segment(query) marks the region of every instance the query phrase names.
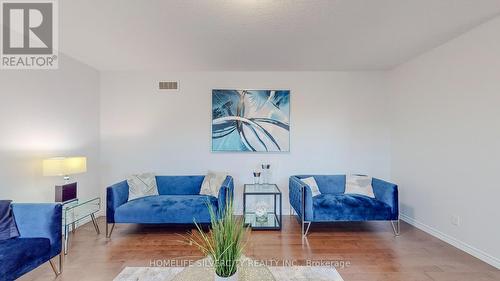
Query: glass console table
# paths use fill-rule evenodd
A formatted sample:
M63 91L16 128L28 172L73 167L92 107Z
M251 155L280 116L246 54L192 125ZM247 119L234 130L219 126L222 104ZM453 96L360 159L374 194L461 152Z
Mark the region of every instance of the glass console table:
M249 225L252 229L259 230L280 230L282 222L282 195L280 190L276 184L244 184L243 205L243 211L245 224Z
M97 197L96 198L88 199L87 200L75 199L70 201L64 202L62 206L63 210L63 216L62 220L64 240L64 253L67 254L68 253L69 231L70 225L72 228L72 232L75 232L76 226L77 223L85 219L90 217L95 229L98 235L100 232L95 216L95 214L100 211L101 207L101 199Z

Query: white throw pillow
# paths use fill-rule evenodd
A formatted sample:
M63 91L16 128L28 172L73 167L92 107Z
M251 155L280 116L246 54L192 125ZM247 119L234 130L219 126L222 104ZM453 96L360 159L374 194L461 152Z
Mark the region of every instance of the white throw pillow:
M205 177L202 184L200 191L200 195L207 195L211 196L218 197L220 188L228 175L228 173L219 172L215 172L209 171L207 175Z
M313 197L317 195L320 195L321 193L318 186L316 181L315 181L314 177L308 177L310 178L305 178L300 180L302 181L310 187L312 194Z
M128 201L146 196L159 195L155 175L151 173L144 173L142 174L133 175L127 179L127 181L129 188L129 194Z
M346 181L345 194L355 194L364 195L372 198L376 198L373 192L372 181L372 177L365 176L361 175L350 175L346 176Z

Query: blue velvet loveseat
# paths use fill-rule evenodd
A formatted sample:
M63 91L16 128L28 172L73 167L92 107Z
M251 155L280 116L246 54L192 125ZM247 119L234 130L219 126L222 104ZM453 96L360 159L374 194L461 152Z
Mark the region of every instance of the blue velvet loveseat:
M199 195L204 176L156 176L156 181L159 195L149 196L128 201L129 186L126 181L122 181L107 188L107 209L106 216L107 220L106 229L107 236L110 237L112 231L115 223L159 224L191 224L195 221L198 223L210 223L210 215L207 207L207 203L211 205L216 212L223 211L226 205L226 201L233 198L234 182L231 176L226 177L219 191L218 197L203 195ZM111 223L111 228L108 232L108 227Z
M12 209L20 237L0 241L0 280L14 280L44 263L49 261L56 275L60 274L62 270L62 257L61 253L62 245L62 208L60 204L37 204L17 203L12 205ZM51 259L59 255L59 270Z
M362 195L345 194L346 175L296 175L289 178L289 196L291 207L294 211L301 224L303 237L306 236L312 223L319 222L362 221L390 221L395 234L399 236L399 216L398 189L397 185L375 178L372 179L372 185L375 198ZM313 197L310 187L301 180L309 177L314 177L321 194Z

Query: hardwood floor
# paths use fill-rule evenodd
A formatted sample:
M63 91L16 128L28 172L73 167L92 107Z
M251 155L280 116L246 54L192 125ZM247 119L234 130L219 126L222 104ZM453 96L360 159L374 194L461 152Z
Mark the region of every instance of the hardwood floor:
M295 219L284 215L284 224L282 232L270 231L253 231L245 254L252 258L280 264L285 262L304 265L310 262L327 264L344 263L344 267L336 268L346 281L390 281L394 280L417 281L483 281L500 280L500 271L469 255L405 223L401 223L401 236L394 237L389 222L347 223L313 225L307 243L302 245L299 226ZM56 279L48 262L19 280L70 280L75 281L112 280L125 266L149 266L153 263L162 264L172 259L180 262L185 259L194 260L201 258L199 251L180 242L182 238L178 235L185 233L190 228L177 228L130 225L117 225L110 240L102 233L97 236L91 222L77 229L71 237L69 252L64 261L64 273ZM99 223L103 233L105 228L104 219L100 218Z

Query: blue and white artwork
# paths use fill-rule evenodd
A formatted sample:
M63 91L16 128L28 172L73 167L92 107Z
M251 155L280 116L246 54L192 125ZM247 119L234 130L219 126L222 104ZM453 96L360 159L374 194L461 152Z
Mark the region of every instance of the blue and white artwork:
M212 90L212 151L255 152L288 152L290 144L290 90L216 90Z

